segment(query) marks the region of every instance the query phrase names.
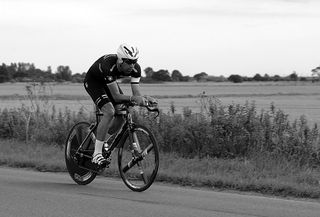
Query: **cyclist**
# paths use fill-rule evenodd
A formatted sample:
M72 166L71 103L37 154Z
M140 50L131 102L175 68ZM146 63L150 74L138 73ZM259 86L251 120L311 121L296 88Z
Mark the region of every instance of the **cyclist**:
M109 144L105 144L109 137L120 129L124 123L124 119L121 113L121 103L130 101L140 106L145 106L148 101L156 104L156 100L151 97L141 95L139 83L141 75L141 69L137 61L139 57L139 51L136 46L125 44L121 44L118 49L116 54L110 54L102 56L96 61L93 64L89 69L84 80L84 87L94 102L102 112L103 115L98 125L97 129L95 147L92 160L93 163L100 165L108 161L102 156L102 151L104 144L106 149ZM131 77L131 82L132 96L124 95L117 82L117 79L125 77Z

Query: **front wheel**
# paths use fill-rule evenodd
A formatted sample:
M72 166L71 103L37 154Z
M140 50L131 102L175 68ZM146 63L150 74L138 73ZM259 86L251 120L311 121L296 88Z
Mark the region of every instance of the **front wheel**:
M127 130L119 147L118 156L118 165L121 177L124 182L131 190L140 192L146 190L151 186L155 179L158 171L159 165L159 152L157 144L154 135L146 127L139 125L135 125L132 131ZM132 143L136 143L133 145Z
M91 171L80 166L80 164L85 162L78 162L80 161L84 161L88 159L83 159L77 156L77 151L82 142L90 132L90 124L86 122L79 122L72 127L67 138L65 149L65 156L66 166L69 173L71 177L77 184L82 185L86 185L92 182L96 178L97 173ZM86 140L88 147L92 146L94 138L93 132L90 137Z

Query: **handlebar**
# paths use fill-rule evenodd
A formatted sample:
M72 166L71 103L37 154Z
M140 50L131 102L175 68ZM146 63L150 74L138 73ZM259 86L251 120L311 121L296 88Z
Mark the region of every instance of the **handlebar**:
M145 107L149 112L154 112L158 114L154 117L157 118L159 116L160 112L158 107L158 103L153 103L149 101L148 100L147 105L141 107ZM136 103L132 102L127 102L125 103L120 103L125 107L121 110L127 110L131 107L138 106ZM100 116L103 115L103 114L98 107L99 106L95 106L96 114L96 115Z
M159 116L160 112L158 107L158 103L153 103L148 101L147 104L147 105L141 107L145 107L149 112L153 112L157 113L156 117L155 118ZM138 106L136 103L132 102L126 102L128 103L124 103L125 107L127 108L131 107Z
M153 105L151 102L151 105L147 105L146 107L149 112L156 112L157 114L155 118L159 116L160 112L158 106L158 104L157 103L153 103ZM147 103L149 104L149 102Z

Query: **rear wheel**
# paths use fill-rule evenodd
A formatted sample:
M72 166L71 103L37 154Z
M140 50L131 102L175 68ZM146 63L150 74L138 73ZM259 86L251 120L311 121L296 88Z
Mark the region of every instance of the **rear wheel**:
M136 125L132 132L133 139L137 148L133 147L131 140L129 137L130 135L128 131L125 133L121 145L119 146L118 157L118 165L121 177L124 182L131 190L140 192L145 190L149 188L155 180L157 173L159 165L159 153L157 144L155 139L152 133L144 126Z
M83 141L90 131L90 124L86 122L79 122L72 127L67 138L65 149L65 156L66 166L69 173L71 177L77 184L82 185L86 185L92 182L96 178L97 173L80 166L86 163L86 161L90 161L90 159L77 156L76 152ZM90 150L90 147L93 147L94 141L94 135L93 132L87 140L88 150Z

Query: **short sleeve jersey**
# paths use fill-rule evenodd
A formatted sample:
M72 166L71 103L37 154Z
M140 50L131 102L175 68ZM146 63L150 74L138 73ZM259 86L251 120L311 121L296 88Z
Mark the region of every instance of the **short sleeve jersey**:
M101 83L108 84L116 81L117 79L127 77L131 77L131 83L139 83L141 75L141 69L139 64L137 62L134 66L134 68L130 74L125 76L119 71L118 72L117 63L117 55L115 54L108 54L110 55L105 55L99 58L90 68L87 73L85 80L94 80Z

